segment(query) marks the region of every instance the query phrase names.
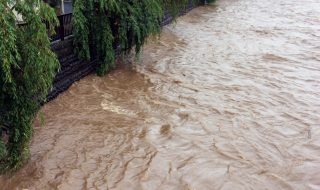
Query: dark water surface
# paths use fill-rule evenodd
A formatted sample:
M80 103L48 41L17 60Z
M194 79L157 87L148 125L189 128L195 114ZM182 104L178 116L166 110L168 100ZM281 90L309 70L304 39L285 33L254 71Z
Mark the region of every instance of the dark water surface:
M197 190L212 189L216 190L265 189L275 190L282 189L320 189L320 0L220 0L216 6L198 8L178 19L177 23L172 26L165 27L160 40L152 40L144 49L139 62L133 67L123 66L104 77L89 76L74 85L66 92L53 101L45 105L41 110L46 116L45 126L36 128L31 147L31 158L28 164L11 178L5 177L0 178L0 189L59 189L63 190L88 189L165 189L193 189Z

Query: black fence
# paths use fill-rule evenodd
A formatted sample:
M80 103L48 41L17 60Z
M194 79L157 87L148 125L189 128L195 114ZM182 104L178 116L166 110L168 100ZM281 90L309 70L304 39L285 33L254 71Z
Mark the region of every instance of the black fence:
M73 32L72 17L73 17L72 13L67 13L69 14L65 14L57 16L59 22L59 26L55 28L55 32L54 34L50 36L51 42L57 41L61 40L62 42L66 37L71 36L72 36ZM179 12L178 15L182 15L189 11L196 6L198 6L193 3L193 0L189 0L189 3L184 6ZM173 16L171 15L169 11L165 11L163 19L161 25L163 26L168 24L173 20ZM200 4L206 4L206 2L207 1L204 0L200 1ZM19 26L23 27L24 25L25 27L25 23L19 23ZM48 25L48 23L45 24Z
M51 41L64 40L65 38L66 37L71 36L73 31L72 18L72 13L68 13L70 14L66 14L58 16L59 24L60 24L59 26L55 28L55 34L51 36Z
M51 41L63 40L67 37L72 35L73 30L72 21L72 13L68 13L70 14L66 14L58 16L58 18L60 25L59 27L55 28L55 34L51 36ZM185 13L189 11L196 6L193 2L192 0L189 0L189 3L184 7L180 10L179 15L185 14ZM165 13L164 17L162 21L162 26L167 24L171 22L173 19L172 15L168 12L170 11L165 11ZM200 4L204 4L206 0L202 0Z

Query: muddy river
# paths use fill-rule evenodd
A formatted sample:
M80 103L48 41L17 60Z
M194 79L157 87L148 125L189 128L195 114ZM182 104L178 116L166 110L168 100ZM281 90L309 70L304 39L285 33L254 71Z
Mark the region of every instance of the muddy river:
M21 189L39 190L50 189L72 190L83 189L99 189L174 190L178 189L203 190L238 190L245 189L296 190L320 189L320 0L220 0L213 6L200 7L181 17L173 25L165 27L159 39L151 39L138 59L133 58L119 61L119 67L101 79L93 74L76 83L67 91L41 109L45 117L45 124L41 128L37 121L31 146L31 158L27 165L14 175L0 178L0 189L8 190Z

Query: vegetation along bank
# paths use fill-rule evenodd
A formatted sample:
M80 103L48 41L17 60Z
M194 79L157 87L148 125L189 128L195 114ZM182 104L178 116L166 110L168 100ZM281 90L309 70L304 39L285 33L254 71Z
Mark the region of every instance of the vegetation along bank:
M0 2L0 60L1 64L0 71L0 158L0 173L17 170L29 157L28 143L32 135L32 123L41 105L46 99L60 66L58 58L51 48L51 38L59 24L56 11L45 2L34 0L17 1L5 0ZM158 35L165 15L175 17L188 6L204 3L204 0L127 0L123 1L93 0L74 0L73 5L72 21L73 31L73 46L78 57L83 60L95 60L97 74L101 76L105 74L114 67L116 49L124 55L133 50L138 54L149 35Z

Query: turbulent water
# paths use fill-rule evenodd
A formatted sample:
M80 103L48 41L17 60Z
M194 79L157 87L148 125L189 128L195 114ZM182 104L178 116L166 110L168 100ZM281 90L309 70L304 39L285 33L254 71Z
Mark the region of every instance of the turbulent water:
M134 68L128 65L122 66L104 77L89 76L74 85L66 92L53 101L45 105L41 111L45 116L45 123L43 127L36 127L31 147L31 158L28 164L13 176L7 176L0 179L0 189L59 189L63 190L88 189L195 189L199 190L210 189L232 190L249 189L298 189L320 189L320 0L221 0L214 6L200 7L178 19L178 22L165 28L159 40L150 40Z

